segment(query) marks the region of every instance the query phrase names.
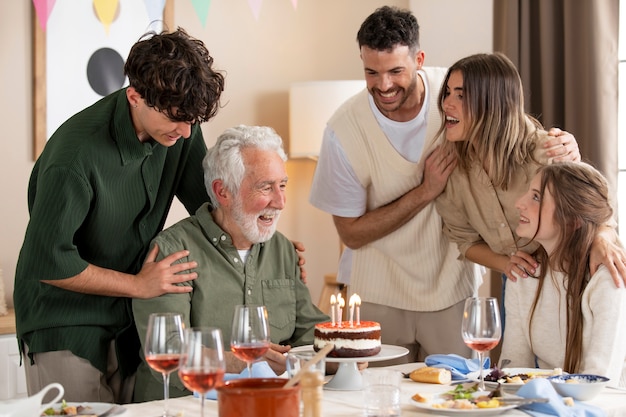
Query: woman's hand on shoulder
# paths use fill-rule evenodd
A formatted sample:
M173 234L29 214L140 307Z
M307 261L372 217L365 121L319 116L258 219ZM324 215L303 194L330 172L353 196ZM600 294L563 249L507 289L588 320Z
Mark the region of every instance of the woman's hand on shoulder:
M553 127L548 131L549 139L542 144L545 151L546 156L554 162L564 162L571 161L576 162L581 161L580 151L575 137L569 132Z
M538 265L535 259L528 253L521 251L517 251L515 254L510 256L509 261L504 271L506 277L514 282L519 278L528 278L529 275L534 276Z

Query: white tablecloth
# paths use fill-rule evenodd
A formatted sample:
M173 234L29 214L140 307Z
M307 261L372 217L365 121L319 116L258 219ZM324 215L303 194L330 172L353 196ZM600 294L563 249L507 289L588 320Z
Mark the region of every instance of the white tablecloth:
M363 410L362 391L337 391L323 390L323 417L352 417L361 415ZM433 412L425 412L412 405L410 399L412 395L418 392L423 393L435 393L447 390L445 386L433 384L416 383L408 379L404 379L401 386L401 400L402 408L401 413L402 417L415 416L421 416L425 417L437 415ZM589 403L597 406L606 411L609 417L626 417L626 391L620 391L606 388L599 396ZM200 398L190 397L169 399L169 409L172 414L178 413L182 417L200 416ZM163 411L163 401L154 401L146 403L124 405L126 411L118 416L123 417L135 417L156 416ZM217 401L205 400L205 417L218 417ZM390 367L406 372L410 371L424 364L407 364ZM519 410L514 409L500 415L504 417L514 416L529 417L529 415Z

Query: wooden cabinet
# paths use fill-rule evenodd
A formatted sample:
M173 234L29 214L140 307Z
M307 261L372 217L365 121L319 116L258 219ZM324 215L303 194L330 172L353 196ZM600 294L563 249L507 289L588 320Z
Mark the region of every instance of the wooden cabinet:
M27 393L24 368L20 364L20 356L16 339L15 328L15 320L14 311L10 310L8 316L0 316L0 400L3 400L15 398L26 397Z

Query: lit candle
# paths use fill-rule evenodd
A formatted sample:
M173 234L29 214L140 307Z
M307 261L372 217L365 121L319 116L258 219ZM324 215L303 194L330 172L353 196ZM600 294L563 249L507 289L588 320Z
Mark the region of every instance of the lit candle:
M336 322L335 315L336 303L336 298L334 294L333 293L330 297L330 302L331 318L331 322L332 326L335 326L335 320Z
M338 294L337 300L338 306L338 323L339 327L342 327L343 309L345 305L345 301L341 295L342 294Z
M360 309L361 301L360 297L356 294L354 294L355 299L356 311L356 325L359 326L360 324Z
M356 294L354 294L350 297L349 302L350 312L349 319L349 323L350 327L353 327L354 311L355 307L356 297L355 299Z

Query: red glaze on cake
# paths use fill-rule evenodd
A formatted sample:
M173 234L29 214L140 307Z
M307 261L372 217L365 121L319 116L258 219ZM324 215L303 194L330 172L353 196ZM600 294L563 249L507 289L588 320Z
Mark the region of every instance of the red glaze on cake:
M381 349L381 341L380 334L381 328L379 322L367 321L361 321L359 325L353 324L351 327L349 321L343 321L340 328L337 323L333 326L331 322L326 322L315 325L314 336L314 350L318 351L323 348L326 344L331 343L336 347L327 355L330 357L348 358L373 356L379 353Z

